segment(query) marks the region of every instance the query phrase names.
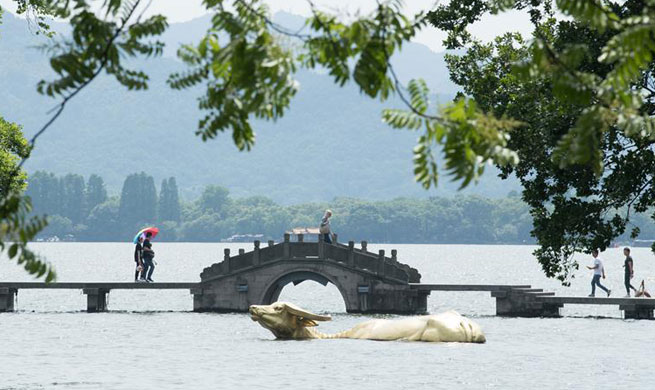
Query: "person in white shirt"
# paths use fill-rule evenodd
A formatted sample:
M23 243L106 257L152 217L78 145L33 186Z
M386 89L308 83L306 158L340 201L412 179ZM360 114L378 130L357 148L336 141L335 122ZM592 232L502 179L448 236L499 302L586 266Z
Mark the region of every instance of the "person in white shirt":
M324 237L324 242L331 244L332 242L331 238L332 234L329 218L332 216L332 211L328 209L325 212L320 224L319 230L319 234L322 234Z
M591 251L594 258L593 266L587 266L587 268L594 271L594 273L591 284L592 288L591 295L590 293L589 297L595 297L595 290L596 286L597 286L606 292L608 297L610 296L611 290L603 286L600 282L601 275L604 280L606 278L603 263L600 258L598 258L599 251L595 249Z

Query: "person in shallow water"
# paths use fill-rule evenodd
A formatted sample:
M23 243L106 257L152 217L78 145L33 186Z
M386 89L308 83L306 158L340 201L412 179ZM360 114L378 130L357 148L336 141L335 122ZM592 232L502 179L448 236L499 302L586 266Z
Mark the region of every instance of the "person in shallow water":
M591 251L594 258L593 266L587 266L587 268L594 271L594 273L591 284L592 288L591 295L590 293L589 297L595 297L595 289L597 285L599 287L606 292L608 297L610 296L611 290L603 286L600 282L601 275L604 280L606 277L602 260L598 256L599 252L595 249Z
M135 247L134 258L136 265L134 278L135 282L141 281L140 275L143 270L142 252L143 250L142 244L144 239L143 235L140 235L137 243Z
M626 247L623 251L626 257L624 263L624 283L627 293L626 297L630 297L630 289L634 290L636 294L637 290L630 282L634 275L634 263L632 258L630 255L630 249Z
M144 267L141 277L143 279L147 282L154 282L152 276L155 267L153 261L155 253L152 249L152 245L150 240L152 235L149 231L146 235L146 239L143 243L143 250L142 255Z
M326 243L332 243L331 236L332 232L331 231L330 223L329 219L332 215L332 211L328 209L329 210L326 210L322 219L321 222L319 229L319 234L322 234Z

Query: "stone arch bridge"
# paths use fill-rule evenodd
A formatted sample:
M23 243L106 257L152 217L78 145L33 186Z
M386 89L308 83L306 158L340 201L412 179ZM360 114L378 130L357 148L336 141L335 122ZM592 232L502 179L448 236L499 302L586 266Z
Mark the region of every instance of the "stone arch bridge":
M351 240L347 245L337 243L327 244L319 238L319 242L304 242L301 234L296 242L291 242L289 234L285 234L283 242L276 244L271 240L266 247L261 247L259 240L254 242L254 250L250 252L240 249L238 254L231 256L229 249L225 249L224 260L204 269L199 286L192 290L194 297L194 311L246 312L250 304L269 304L277 300L284 286L290 283L297 284L307 280L312 280L322 284L333 283L340 292L344 300L347 312L352 313L426 313L428 291L411 288L410 283L419 283L421 276L416 269L397 261L397 250L391 250L391 257L385 256L384 250L374 253L369 252L365 240L358 249Z

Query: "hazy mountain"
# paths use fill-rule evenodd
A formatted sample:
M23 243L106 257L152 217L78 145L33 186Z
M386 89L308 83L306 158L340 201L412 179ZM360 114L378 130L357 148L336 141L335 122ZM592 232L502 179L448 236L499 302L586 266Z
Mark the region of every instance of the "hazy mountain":
M394 101L381 103L362 96L354 86L339 88L327 77L316 72L302 71L297 75L301 87L286 116L276 123L256 122L257 144L252 152L239 152L234 146L228 132L205 144L194 135L200 115L196 103L197 91L173 91L164 83L169 74L185 67L173 57L178 43L197 41L209 24L209 17L172 25L164 38L170 47L164 57L138 63L151 77L150 90L143 92L128 92L108 77L99 78L74 99L55 123L39 140L27 167L29 171L46 170L61 174L70 172L83 174L98 173L105 179L111 192L118 192L127 174L143 170L153 175L158 183L165 177L175 176L183 196L194 197L205 184L218 184L228 187L235 196L264 195L283 203L333 199L336 195L374 199L386 199L401 196L453 195L457 186L444 179L437 190L427 192L413 182L412 151L417 135L409 131L392 130L380 121L382 108L400 105ZM46 113L57 101L37 95L34 85L49 72L46 57L32 47L45 38L33 36L24 20L5 13L0 29L0 114L7 119L24 125L26 134L31 135L48 120ZM403 80L418 76L425 78L443 102L455 93L455 86L449 81L441 52L436 54L423 45L409 44L394 61ZM496 178L491 169L479 185L466 191L492 197L502 196L519 187L516 182L504 182ZM275 18L291 25L302 20L296 16L279 13Z

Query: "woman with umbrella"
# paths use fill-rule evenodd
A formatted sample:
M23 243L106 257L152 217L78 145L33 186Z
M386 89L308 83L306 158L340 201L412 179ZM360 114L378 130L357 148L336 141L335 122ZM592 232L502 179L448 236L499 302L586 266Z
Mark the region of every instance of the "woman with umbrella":
M135 282L144 281L142 276L140 276L143 270L143 262L142 258L143 248L142 244L144 239L144 235L140 234L137 237L136 247L135 245L134 259L136 264L136 266L134 278Z
M154 227L150 227L141 230L135 238L135 241L139 241L140 237L144 236L145 240L143 241L141 258L142 258L143 269L141 275L141 280L148 282L154 282L152 279L152 275L155 267L153 261L155 253L152 249L151 239L153 238L158 234L159 230Z

